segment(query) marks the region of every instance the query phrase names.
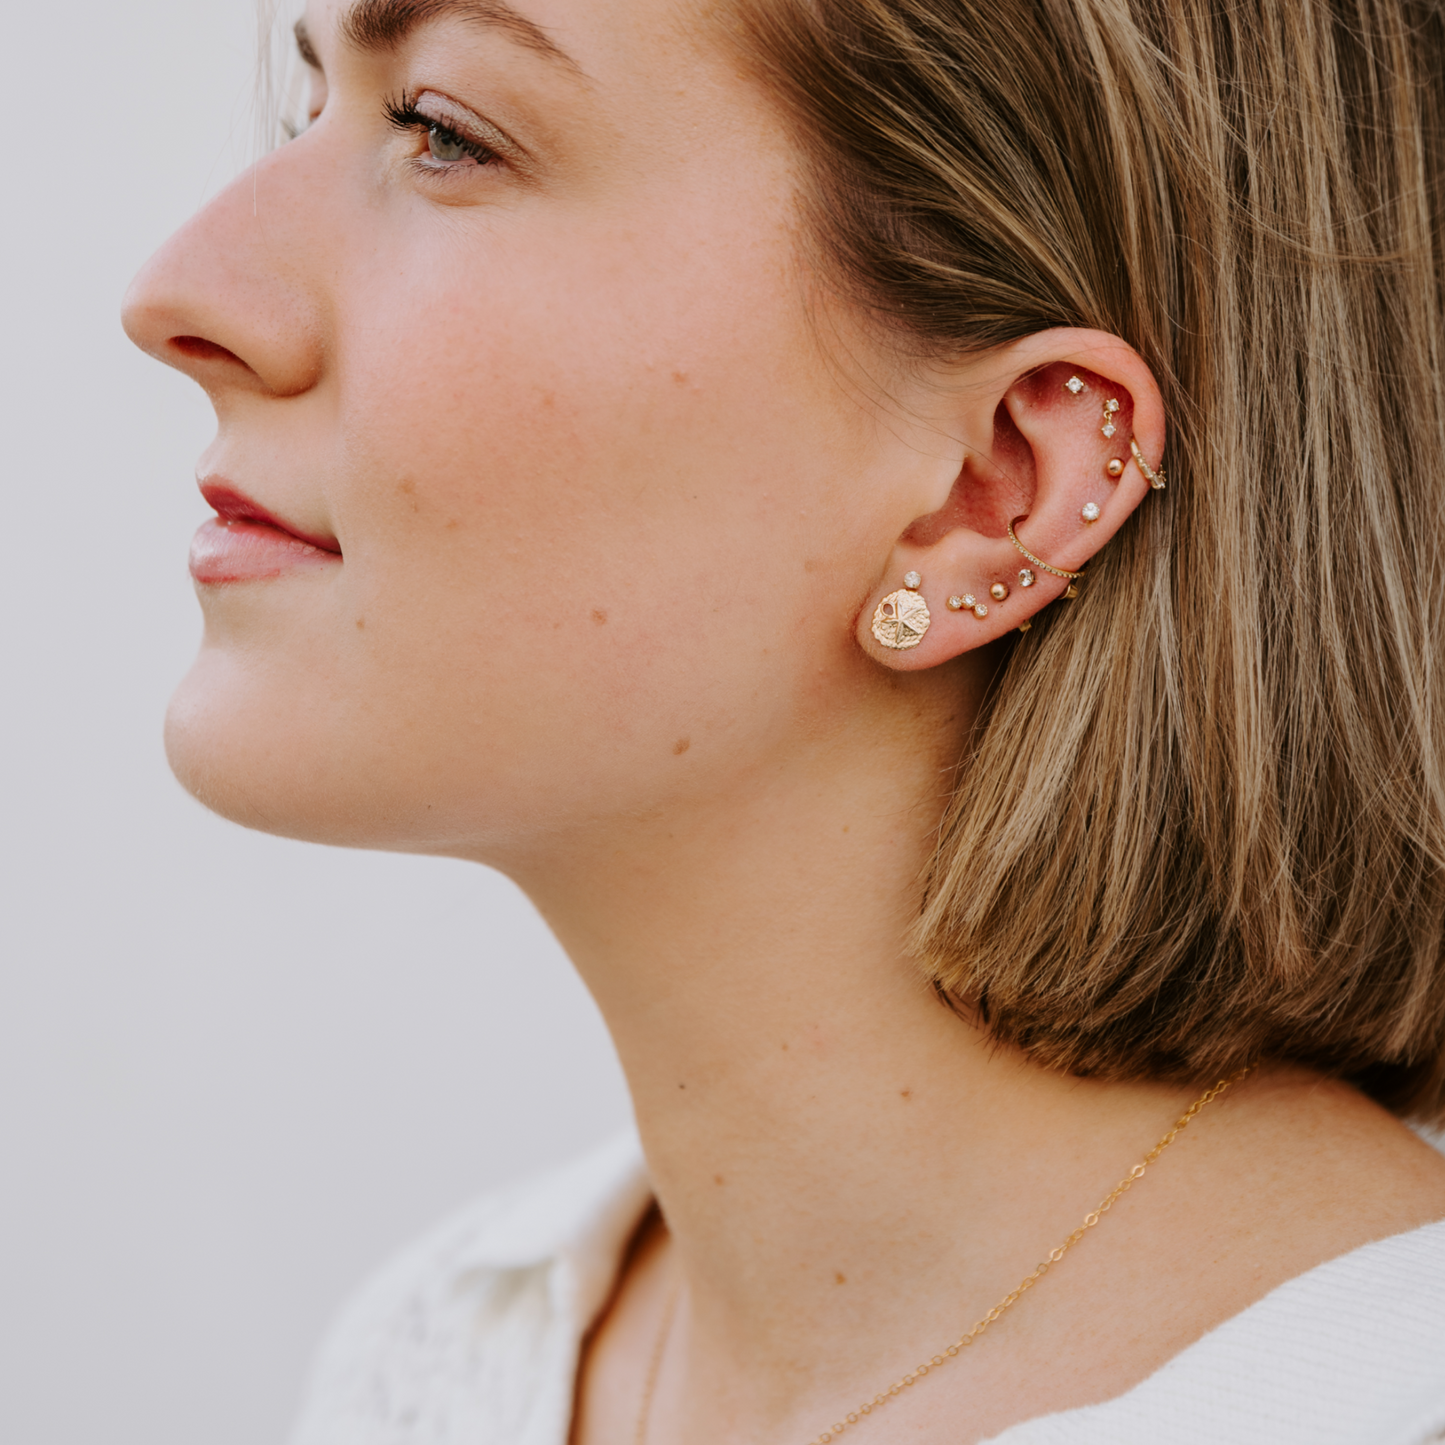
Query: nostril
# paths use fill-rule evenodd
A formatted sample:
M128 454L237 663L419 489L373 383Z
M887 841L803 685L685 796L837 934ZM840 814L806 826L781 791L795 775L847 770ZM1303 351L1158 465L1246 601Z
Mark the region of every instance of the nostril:
M177 336L170 338L169 346L189 359L202 361L227 360L244 365L237 356L226 348L198 336Z

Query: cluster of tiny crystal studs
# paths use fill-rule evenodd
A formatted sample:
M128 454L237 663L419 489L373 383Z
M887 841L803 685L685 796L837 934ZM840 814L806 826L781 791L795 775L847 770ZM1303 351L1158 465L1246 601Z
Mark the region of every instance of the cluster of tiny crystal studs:
M989 615L989 606L970 593L951 596L947 599L947 606L954 611L970 610L976 618L982 620ZM1009 587L1001 581L990 585L989 594L995 602L1003 602L1009 595ZM1026 586L1032 585L1033 575L1028 573L1028 581L1024 581L1022 572L1020 578L1021 585Z

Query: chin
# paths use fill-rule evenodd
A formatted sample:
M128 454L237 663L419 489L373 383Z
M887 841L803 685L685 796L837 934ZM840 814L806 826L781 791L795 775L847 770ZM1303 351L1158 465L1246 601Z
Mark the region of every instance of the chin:
M305 841L360 848L405 848L407 827L397 799L378 796L375 767L351 757L344 728L337 728L336 707L311 680L279 674L238 649L204 646L171 698L165 721L165 748L171 769L182 785L208 809L245 827Z

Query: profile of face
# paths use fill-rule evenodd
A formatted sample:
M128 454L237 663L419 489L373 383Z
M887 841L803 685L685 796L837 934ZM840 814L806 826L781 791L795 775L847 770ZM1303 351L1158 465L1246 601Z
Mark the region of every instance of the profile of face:
M315 840L502 859L606 820L727 794L742 778L880 717L873 700L1013 625L949 617L908 657L881 658L865 620L903 571L898 539L950 498L970 430L992 432L998 390L955 388L941 417L918 384L904 406L885 352L820 285L801 218L798 156L781 119L704 8L645 0L527 0L525 14L487 0L313 0L303 26L312 72L311 125L230 187L164 246L133 284L124 319L135 341L206 388L220 427L197 472L218 517L199 533L191 561L205 617L204 645L170 707L167 742L176 773L210 807L251 825ZM1050 381L1050 407L1072 401Z

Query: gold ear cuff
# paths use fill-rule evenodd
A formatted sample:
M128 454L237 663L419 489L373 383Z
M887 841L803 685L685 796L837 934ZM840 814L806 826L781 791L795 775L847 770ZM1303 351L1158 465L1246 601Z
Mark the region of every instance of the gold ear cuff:
M1024 557L1036 567L1045 572L1063 579L1073 581L1083 577L1085 573L1083 569L1076 571L1056 567L1044 561L1026 548L1018 538L1015 531L1015 522L1024 518L1018 518L1008 523L1008 533L1011 543ZM1030 582L1022 585L1032 585Z

